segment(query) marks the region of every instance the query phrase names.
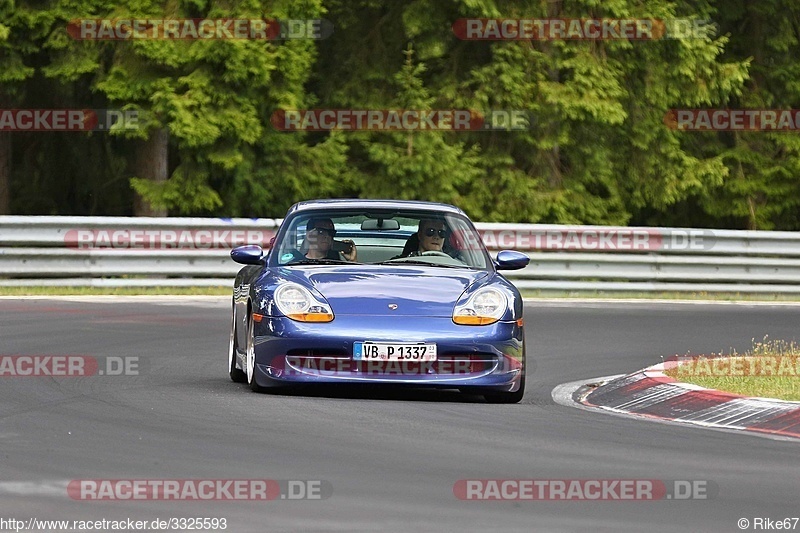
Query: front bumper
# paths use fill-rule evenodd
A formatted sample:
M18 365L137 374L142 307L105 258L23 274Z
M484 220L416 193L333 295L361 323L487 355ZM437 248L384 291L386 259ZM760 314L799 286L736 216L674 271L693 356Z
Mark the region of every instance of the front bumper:
M516 392L524 366L524 328L515 322L500 322L486 326L461 326L446 317L338 315L331 323L302 323L283 317L265 317L255 324L255 380L260 386L269 387L315 383L387 383L448 388L467 387L490 391ZM390 342L432 342L437 344L438 361L434 363L359 361L353 359L353 344L357 341Z

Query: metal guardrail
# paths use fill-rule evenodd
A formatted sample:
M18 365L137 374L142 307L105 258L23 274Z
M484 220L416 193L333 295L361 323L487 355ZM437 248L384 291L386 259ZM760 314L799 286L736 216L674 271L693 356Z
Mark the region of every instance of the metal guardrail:
M548 291L645 291L773 293L800 294L800 233L722 230L480 223L475 224L489 250L518 249L532 257L529 267L505 274L520 288ZM266 246L280 224L280 219L252 219L0 216L0 286L229 286L240 266L229 259L229 250L238 244L257 243Z

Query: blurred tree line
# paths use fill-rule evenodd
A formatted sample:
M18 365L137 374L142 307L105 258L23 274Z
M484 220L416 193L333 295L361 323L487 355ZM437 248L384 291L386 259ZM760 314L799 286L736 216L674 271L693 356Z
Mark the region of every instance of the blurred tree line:
M670 108L800 108L800 3L795 0L275 0L172 0L0 0L0 109L26 108L133 109L147 112L139 130L107 132L0 132L0 213L27 214L244 216L279 217L295 201L321 197L386 197L440 201L461 205L474 220L560 223L662 225L800 230L800 136L796 133L732 132L679 132L666 127L663 117ZM269 122L275 109L527 109L537 118L530 130L499 132L279 132ZM325 40L79 41L67 36L67 22L82 18L227 18L328 19L335 33ZM452 33L455 19L476 18L691 18L714 21L719 29L703 38L644 41L463 41Z

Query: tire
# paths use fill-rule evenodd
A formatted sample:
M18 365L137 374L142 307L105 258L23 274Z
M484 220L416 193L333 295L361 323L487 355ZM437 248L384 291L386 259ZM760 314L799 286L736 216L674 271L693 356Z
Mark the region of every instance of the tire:
M255 375L255 358L254 335L254 320L251 312L248 309L248 329L246 343L246 380L251 390L255 392L262 392L264 389L256 382Z
M244 371L236 367L236 353L238 349L236 338L235 309L232 313L231 333L230 337L228 358L229 360L229 374L232 381L238 383L243 383L247 382L247 377Z
M523 362L522 374L520 380L520 384L519 389L515 392L499 392L487 393L483 395L486 402L492 404L511 404L518 403L522 400L525 391L526 369Z

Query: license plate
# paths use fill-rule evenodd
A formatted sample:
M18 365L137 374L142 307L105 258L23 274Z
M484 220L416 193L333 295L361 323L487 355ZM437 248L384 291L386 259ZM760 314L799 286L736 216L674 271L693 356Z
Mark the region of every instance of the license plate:
M367 342L354 342L353 360L360 360L410 361L437 361L437 348L435 343L387 343Z

